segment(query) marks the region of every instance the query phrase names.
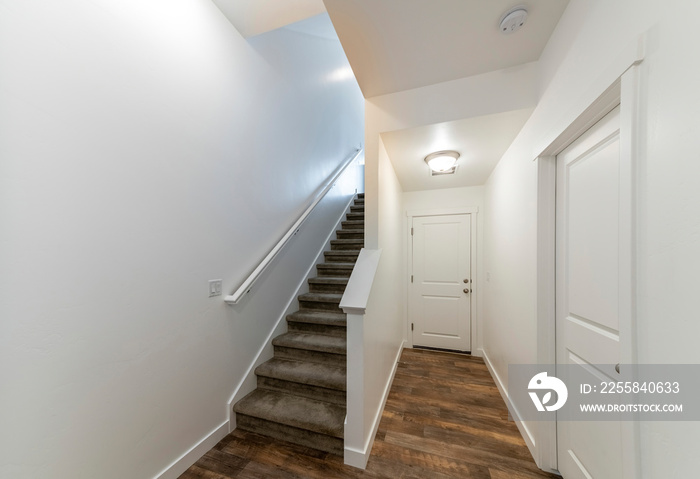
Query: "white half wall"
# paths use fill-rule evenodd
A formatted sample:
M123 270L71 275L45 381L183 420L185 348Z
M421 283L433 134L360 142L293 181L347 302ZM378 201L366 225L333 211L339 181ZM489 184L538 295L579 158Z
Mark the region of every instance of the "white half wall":
M536 263L537 162L532 161L563 127L575 119L594 97L601 84L599 79L625 50L635 47L641 35L646 37L644 60L640 66L641 140L636 165L636 271L634 279L636 286L637 362L642 363L700 363L700 352L696 343L700 328L697 318L697 273L700 269L700 153L700 123L697 119L700 108L700 64L692 59L700 40L694 21L700 14L700 3L677 0L665 2L640 2L633 0L572 0L540 59L540 98L538 106L487 182L485 227L484 348L496 372L507 386L508 364L537 362ZM700 423L652 422L641 424L641 478L694 476L700 464L694 448L700 435Z
M350 464L362 466L368 459L396 366L404 340L405 308L404 288L400 279L405 273L403 242L402 190L382 142L379 137L378 175L375 177L379 184L377 203L379 220L379 228L377 241L381 249L381 255L370 294L364 318L359 317L362 321L361 338L353 338L363 341L364 395L362 432L364 437L361 445L358 440L351 444L353 454L345 455ZM350 327L349 331L358 329Z
M302 276L319 249L311 244L277 277L263 278L240 305L231 309L220 297L208 298L208 279L223 279L224 293L233 291L307 206L317 189L363 140L363 99L352 76L337 74L350 69L339 43L301 25L264 34L247 43L212 2L197 0L90 0L0 0L0 373L0 478L152 478L222 426L227 418L227 402L297 286L293 271Z

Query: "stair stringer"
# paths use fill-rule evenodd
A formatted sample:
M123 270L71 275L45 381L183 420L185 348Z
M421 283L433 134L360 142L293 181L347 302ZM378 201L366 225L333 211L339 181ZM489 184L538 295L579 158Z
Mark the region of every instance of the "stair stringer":
M273 358L274 354L274 348L271 342L274 338L287 332L287 316L299 310L298 296L307 293L309 289L308 280L316 275L316 266L325 261L324 252L331 250L331 241L334 237L336 230L340 229L357 196L357 192L350 197L345 209L341 213L336 223L327 236L314 261L309 267L298 285L296 293L291 296L284 311L278 319L258 351L256 356L235 388L227 404L227 420L229 433L236 429L236 416L233 412L233 405L257 388L257 377L254 370L263 363Z

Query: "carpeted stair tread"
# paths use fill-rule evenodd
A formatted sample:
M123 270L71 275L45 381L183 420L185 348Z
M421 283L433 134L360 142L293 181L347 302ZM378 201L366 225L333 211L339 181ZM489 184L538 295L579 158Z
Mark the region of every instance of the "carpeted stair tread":
M342 391L346 391L346 368L324 364L274 358L267 361L256 368L255 373L258 376L262 376L286 381Z
M361 250L364 246L364 239L352 238L348 238L346 239L341 239L331 240L331 247L337 250Z
M324 256L325 262L330 263L345 263L356 262L359 254L359 250L335 250L324 252Z
M317 265L317 272L320 277L350 277L351 274L354 267L354 263L324 263Z
M347 316L343 313L335 313L319 311L298 311L287 316L287 321L325 325L334 326L346 326L347 322Z
M307 350L335 354L346 355L346 338L342 337L312 333L290 331L273 339L272 343L274 346L294 349Z
M324 256L346 257L350 258L358 255L359 253L359 249L355 250L338 250L326 251L324 252Z
M350 276L343 277L339 276L338 277L332 276L320 276L315 278L310 278L308 281L310 292L320 292L318 293L326 292L343 293L347 285Z
M346 409L339 405L264 389L256 389L240 401L234 407L235 412L241 414L273 422L338 438L343 438L344 422Z
M339 239L364 239L364 229L353 229L351 230L340 230L336 231L336 234Z
M320 277L310 278L308 281L309 284L330 284L347 285L349 278L347 277L334 277L329 276L325 277Z
M330 264L326 263L321 263L317 265L317 268L322 269L346 269L351 271L354 267L354 263L334 263Z
M364 228L364 221L352 220L341 221L342 227L345 230L363 230Z
M297 297L300 301L315 302L328 303L332 303L339 304L342 298L343 294L339 293L305 293Z

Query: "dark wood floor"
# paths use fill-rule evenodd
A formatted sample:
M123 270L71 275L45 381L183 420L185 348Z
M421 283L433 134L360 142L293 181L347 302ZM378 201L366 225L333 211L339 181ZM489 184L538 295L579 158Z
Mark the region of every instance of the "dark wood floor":
M220 479L237 478L254 479L290 478L319 479L339 478L444 479L450 478L503 479L561 478L541 471L536 466L514 423L508 420L508 412L485 365L479 358L440 352L406 349L402 355L366 470L360 470L343 464L342 458L251 433L237 430L225 438L182 475L179 479Z

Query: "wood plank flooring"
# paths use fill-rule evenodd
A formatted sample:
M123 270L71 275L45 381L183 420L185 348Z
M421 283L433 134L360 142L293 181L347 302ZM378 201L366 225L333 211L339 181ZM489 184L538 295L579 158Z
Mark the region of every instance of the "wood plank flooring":
M528 479L561 477L539 471L514 423L508 420L508 412L486 367L480 358L449 353L411 349L406 349L402 354L377 434L372 453L365 471L344 465L341 457L298 446L248 432L236 430L225 438L184 473L179 479L271 479L278 478L301 479L357 478L426 479Z

